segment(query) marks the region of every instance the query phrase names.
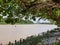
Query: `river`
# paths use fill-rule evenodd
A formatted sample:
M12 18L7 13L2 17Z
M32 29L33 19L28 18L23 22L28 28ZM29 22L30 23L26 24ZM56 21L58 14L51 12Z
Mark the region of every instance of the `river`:
M48 24L50 25L46 24L28 24L26 25L0 25L0 43L7 44L9 41L14 42L14 40L19 40L21 38L26 38L28 36L34 35L38 35L39 33L46 32L48 30L50 30L57 27L58 26L54 25Z

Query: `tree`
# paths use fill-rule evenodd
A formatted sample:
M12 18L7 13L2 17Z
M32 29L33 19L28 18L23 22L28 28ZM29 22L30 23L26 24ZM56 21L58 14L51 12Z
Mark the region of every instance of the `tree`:
M7 45L9 45L13 44L9 41L9 44Z
M56 45L60 45L60 41L59 41L54 44Z
M53 2L60 3L60 0L52 0Z
M7 15L7 13L9 18L11 18L11 19L14 18L15 19L14 17L16 17L17 16L19 18L19 22L25 16L25 17L28 17L26 19L27 20L29 16L33 16L31 17L32 19L35 20L35 17L40 17L40 20L42 17L43 19L49 19L49 20L52 20L55 21L58 26L60 26L60 6L59 6L60 1L59 0L46 0L45 2L44 0L5 0L4 1L2 0L2 1L0 1L1 3L0 4L1 4L1 7L0 8L2 8L0 9L0 12L4 16L4 15ZM32 14L30 15L30 14ZM8 20L8 18L7 19ZM14 21L13 21L14 22Z
M0 45L3 45L2 42Z

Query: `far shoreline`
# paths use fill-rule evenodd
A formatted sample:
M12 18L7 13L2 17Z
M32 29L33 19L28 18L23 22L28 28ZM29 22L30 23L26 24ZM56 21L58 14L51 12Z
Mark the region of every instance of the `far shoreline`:
M1 25L54 25L56 24L0 24ZM58 25L56 25L56 26L57 26Z

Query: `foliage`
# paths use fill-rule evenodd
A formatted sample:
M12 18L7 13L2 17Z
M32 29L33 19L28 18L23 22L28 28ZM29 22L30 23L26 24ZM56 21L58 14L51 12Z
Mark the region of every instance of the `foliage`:
M2 17L4 16L7 16L7 18L6 19L4 19L6 23L11 23L11 24L15 24L18 21L22 23L21 21L25 21L21 19L25 16L21 15L21 10L23 9L17 4L17 2L13 0L4 0L1 2L1 4L0 4L0 14L2 14ZM2 18L0 18L1 20ZM29 22L31 22L29 21ZM21 20L21 21L20 20ZM28 22L27 23L28 23Z
M56 1L58 0L52 0L55 1L53 2L60 3L60 0Z
M42 17L43 19L49 19L50 20L56 21L56 23L58 26L60 26L60 7L59 7L59 0L56 1L56 0L52 0L47 2L47 1L44 1L44 0L0 0L0 14L2 14L2 16L7 16L7 19L5 20L6 23L12 23L13 22L13 23L17 23L15 21L16 18L15 17L18 17L19 20L18 20L20 22L20 20L22 20L23 17L26 16L26 20L28 20L29 16L32 16L31 19L35 20L35 17L40 17L40 20ZM8 20L7 22L6 20ZM55 3L55 2L57 2ZM31 15L30 15L31 14ZM2 18L1 18L2 19ZM9 21L10 20L10 21Z

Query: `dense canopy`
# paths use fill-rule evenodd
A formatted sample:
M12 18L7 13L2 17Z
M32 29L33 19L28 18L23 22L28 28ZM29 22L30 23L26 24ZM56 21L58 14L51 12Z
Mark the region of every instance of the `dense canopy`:
M21 21L21 20L24 16L26 20L29 20L29 16L31 20L32 19L35 20L35 17L40 17L39 21L41 19L48 19L53 21L54 23L55 21L55 25L56 23L59 27L60 25L60 5L59 7L60 3L60 0L0 0L0 13L1 14L3 15L1 17L1 15L0 16L1 18L0 19L1 21L2 17L3 16L8 16L6 17L8 18L3 20L5 20L5 23L7 20L11 20L7 22L8 23L13 22L13 23L17 22L18 19L18 22Z

